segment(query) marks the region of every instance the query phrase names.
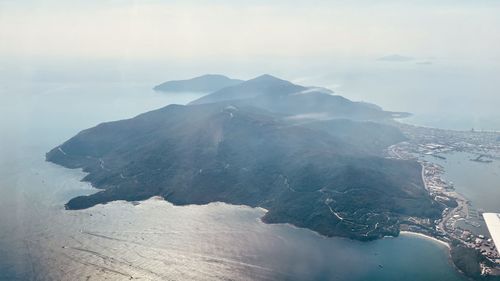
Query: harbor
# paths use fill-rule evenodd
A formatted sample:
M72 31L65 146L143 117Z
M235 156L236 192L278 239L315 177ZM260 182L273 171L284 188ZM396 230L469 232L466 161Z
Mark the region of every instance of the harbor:
M496 196L487 193L496 192L496 188L489 186L490 190L486 193L476 187L481 185L480 181L468 189L463 188L463 181L460 185L460 191L450 177L447 170L444 166L451 166L455 162L464 167L472 166L477 167L477 173L488 171L488 167L493 167L493 176L498 176L494 170L498 164L500 157L500 147L499 134L495 132L461 131L454 131L412 126L403 124L400 127L409 140L389 147L387 151L389 157L418 161L422 167L422 177L425 188L433 199L445 206L441 218L434 221L427 221L411 217L402 223L401 230L419 233L433 237L451 245L457 245L475 250L485 260L480 263L481 269L481 275L500 275L500 256L494 240L483 219L484 207L491 211L500 211L493 208L499 204L491 204L491 198ZM459 178L455 173L451 178ZM474 171L466 170L466 174ZM480 200L484 197L490 200Z

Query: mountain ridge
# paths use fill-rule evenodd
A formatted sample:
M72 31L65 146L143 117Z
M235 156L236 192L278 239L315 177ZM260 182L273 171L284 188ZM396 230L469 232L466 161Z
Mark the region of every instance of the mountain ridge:
M294 84L290 82L273 76L268 74L264 74L235 85L224 88L197 99L189 103L190 105L199 104L217 102L232 100L237 100L251 98L261 95L280 95L293 93L307 89L306 87Z
M164 92L211 92L230 86L243 82L243 80L235 79L230 78L226 76L218 74L206 74L201 76L200 76L189 79L181 80L173 80L161 83L153 88L155 91Z
M385 111L376 105L364 102L355 102L339 95L335 95L332 91L324 88L300 86L268 74L264 74L239 84L228 87L222 89L206 95L189 103L190 105L229 101L241 106L246 105L264 109L273 112L288 115L323 115L325 119L344 118L362 120L385 120L397 117L403 117L407 115L406 113Z

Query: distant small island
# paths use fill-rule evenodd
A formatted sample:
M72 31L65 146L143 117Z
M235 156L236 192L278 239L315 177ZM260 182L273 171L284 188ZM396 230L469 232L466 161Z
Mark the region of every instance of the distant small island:
M237 79L232 79L228 77L223 75L213 74L207 74L201 76L185 80L177 80L169 81L162 83L152 88L156 91L163 92L195 92L206 93L215 91L226 87L235 85L244 81Z

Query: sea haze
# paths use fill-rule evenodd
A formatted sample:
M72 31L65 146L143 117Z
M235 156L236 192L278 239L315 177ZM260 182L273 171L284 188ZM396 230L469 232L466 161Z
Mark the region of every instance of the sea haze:
M422 59L415 59L408 61L342 60L332 62L330 66L314 67L313 71L301 72L311 74L300 79L301 84L319 85L333 89L336 93L351 99L373 102L387 110L412 112L413 116L402 120L403 122L430 127L458 130L489 130L500 131L500 115L498 108L500 101L500 82L497 78L500 74L500 67L492 62L484 62L461 60L449 60L437 58L428 60L428 64L421 64Z
M150 61L136 60L102 61L89 63L78 60L59 61L55 62L37 61L28 68L17 62L4 59L0 62L7 67L0 68L0 84L6 84L16 80L19 84L29 81L74 81L91 85L113 82L132 81L138 84L149 83L150 88L168 80L186 79L208 73L221 73L233 78L247 80L263 73L269 73L300 85L325 87L353 101L364 101L374 103L390 111L402 111L411 112L414 116L402 120L408 123L446 129L469 130L473 127L477 130L493 130L500 131L500 114L498 108L500 101L500 79L500 66L494 61L455 60L442 58L420 58L417 53L411 61L389 61L379 60L376 56L350 59L325 57L320 59L308 58L276 58L258 57L250 61L239 59L230 60L222 59L214 61L156 60ZM423 60L429 64L422 64Z
M194 205L178 207L156 198L134 204L118 201L81 211L65 211L62 205L74 196L96 192L87 184L79 181L85 175L77 170L69 170L44 161L46 151L81 130L101 122L125 118L172 103L185 103L197 97L191 94L165 95L152 92L150 84L101 83L97 84L59 83L3 84L0 94L2 137L0 141L0 256L5 257L0 262L0 280L25 280L36 276L37 280L85 280L89 276L93 278L185 278L195 280L247 279L334 280L458 280L462 278L448 261L448 249L442 244L420 237L403 235L397 238L388 238L370 242L362 242L338 238L325 238L311 231L284 225L266 225L259 220L266 210L217 203L201 206Z

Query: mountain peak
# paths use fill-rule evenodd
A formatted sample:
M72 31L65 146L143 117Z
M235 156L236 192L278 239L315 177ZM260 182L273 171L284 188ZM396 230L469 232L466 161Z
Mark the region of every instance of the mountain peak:
M269 74L263 74L254 78L255 79L276 79L283 80L276 77Z
M233 86L227 87L203 97L190 103L191 104L197 104L210 103L231 100L238 100L256 97L262 95L286 95L305 90L307 88L273 76L268 74L264 74L257 77Z
M247 82L254 81L263 82L267 82L267 83L275 81L276 82L281 82L281 83L285 82L289 84L294 84L286 80L273 76L269 74L263 74L247 81Z

